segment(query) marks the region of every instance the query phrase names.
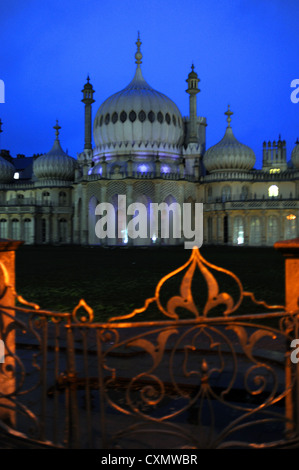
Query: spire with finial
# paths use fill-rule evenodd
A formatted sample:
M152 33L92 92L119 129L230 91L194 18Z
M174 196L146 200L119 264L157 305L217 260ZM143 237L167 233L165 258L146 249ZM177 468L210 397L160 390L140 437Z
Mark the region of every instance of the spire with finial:
M3 124L0 117L0 134L3 132L2 127Z
M233 113L230 109L230 105L228 105L228 110L224 113L227 117L227 119L226 119L228 124L227 127L230 128L231 126L230 127L231 119L231 115L233 115Z
M138 30L138 37L136 42L137 48L137 52L135 54L135 62L137 65L137 67L140 67L140 65L142 62L142 58L143 56L140 50L140 47L142 43L140 40L140 34Z
M194 64L192 61L191 71L188 75L187 81L188 87L186 91L189 95L189 114L190 128L189 132L188 143L198 143L197 117L197 99L196 95L201 91L198 87L198 84L200 80L197 74L194 70Z
M58 125L58 120L56 120L56 125L52 127L54 128L56 132L55 131L56 139L57 140L59 140L58 135L59 137L59 129L61 129L61 126Z

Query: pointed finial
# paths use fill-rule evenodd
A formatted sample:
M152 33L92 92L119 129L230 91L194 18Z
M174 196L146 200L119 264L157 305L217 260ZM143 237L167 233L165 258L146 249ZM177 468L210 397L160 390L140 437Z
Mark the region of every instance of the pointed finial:
M3 124L0 118L0 133L4 132L3 131L2 128L2 124Z
M90 80L89 73L87 77L87 82L89 83Z
M297 139L295 143L297 146L299 143L298 137L297 136Z
M140 34L138 30L138 36L136 44L137 46L137 51L135 55L135 59L136 59L135 63L137 64L137 67L140 67L140 65L142 62L142 60L141 60L143 56L140 50L140 47L142 43L140 40Z
M58 139L59 133L59 129L61 129L61 126L58 125L58 120L56 120L56 124L53 128L57 131L55 132L56 136L56 140L60 140Z
M223 114L227 115L227 120L226 118L228 125L227 127L232 127L230 126L231 120L231 116L233 113L230 109L230 105L228 105L228 110Z
M195 66L194 68L194 64L193 61L191 67L193 73Z

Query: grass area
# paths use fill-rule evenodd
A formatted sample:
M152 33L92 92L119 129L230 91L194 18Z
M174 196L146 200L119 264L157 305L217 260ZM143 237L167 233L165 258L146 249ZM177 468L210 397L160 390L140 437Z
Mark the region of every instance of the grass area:
M125 314L143 305L146 298L153 296L158 281L166 274L184 264L192 253L182 248L153 248L148 249L120 248L107 249L96 247L63 246L57 247L21 246L16 253L16 282L17 292L27 300L37 302L42 308L57 311L71 311L82 297L94 309L97 320L104 321L112 316ZM271 304L284 304L284 260L281 254L270 248L207 246L200 250L207 261L232 271L240 278L245 290L254 292L257 299L261 299ZM226 290L231 293L235 286L222 275L219 276L221 290ZM199 282L198 292L205 302L206 286L202 279L195 277L194 283ZM166 297L178 293L179 282L172 284L164 293Z

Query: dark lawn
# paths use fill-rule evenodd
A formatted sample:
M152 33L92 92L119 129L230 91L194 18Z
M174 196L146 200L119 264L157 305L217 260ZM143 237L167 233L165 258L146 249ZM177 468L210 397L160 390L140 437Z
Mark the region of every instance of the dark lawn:
M94 309L97 320L104 320L112 316L128 313L135 308L143 306L145 299L154 295L155 287L161 277L185 263L192 252L183 248L139 249L120 248L108 249L93 247L39 247L21 246L16 253L16 289L26 300L37 302L42 308L60 311L71 311L82 297ZM239 276L245 290L253 291L257 298L273 304L284 304L284 261L282 255L271 248L207 246L201 249L202 255L210 262L232 271ZM233 293L234 284L221 275L219 279L221 288ZM198 292L202 292L201 300L205 301L206 291L206 283L199 276L193 281L199 283ZM167 294L176 295L179 284L172 283ZM254 310L248 305L249 312Z

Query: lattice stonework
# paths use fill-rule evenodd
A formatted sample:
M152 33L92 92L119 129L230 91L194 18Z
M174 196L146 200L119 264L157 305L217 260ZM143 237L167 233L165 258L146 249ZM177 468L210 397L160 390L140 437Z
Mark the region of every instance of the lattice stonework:
M109 202L112 197L117 194L123 195L126 194L126 190L127 186L126 183L125 183L121 181L112 181L107 184L107 201Z
M163 180L163 185L161 185L160 192L160 200L163 201L169 196L171 195L175 198L177 202L180 202L179 193L178 183L176 182L169 182L171 181L164 182Z
M155 190L155 186L152 182L148 181L138 181L133 184L133 201L137 201L137 197L144 195L151 201L153 201Z
M96 201L101 201L101 186L98 181L93 183L90 183L87 187L87 197L88 201L93 197L94 197L98 200Z

